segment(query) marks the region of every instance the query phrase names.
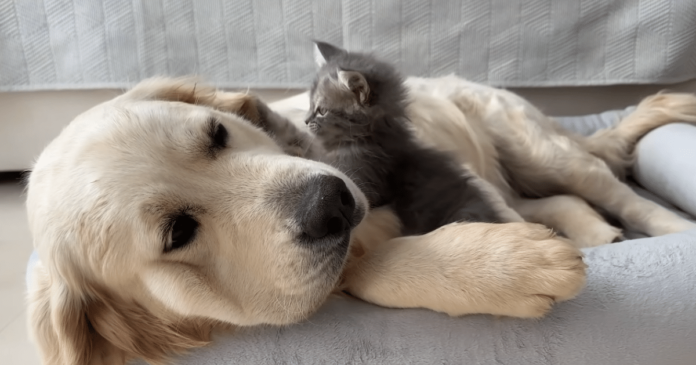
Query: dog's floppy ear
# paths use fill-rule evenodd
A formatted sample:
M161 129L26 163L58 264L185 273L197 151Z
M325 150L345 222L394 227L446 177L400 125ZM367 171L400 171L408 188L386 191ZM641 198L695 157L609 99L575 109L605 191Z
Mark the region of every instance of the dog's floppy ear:
M86 305L82 298L71 290L61 279L49 277L49 272L37 262L33 272L29 295L29 306L30 324L32 335L40 350L43 364L88 364L90 360L92 347L91 336L85 311Z
M314 55L315 61L318 67L322 67L325 63L337 55L345 53L346 51L340 48L325 42L315 41Z
M221 91L192 77L172 78L157 77L144 80L122 95L118 99L137 100L158 100L180 102L207 106L225 112L237 114L253 122L258 122L259 116L256 106L256 98L248 94Z
M121 353L126 358L140 358L152 363L158 363L172 355L192 348L205 346L209 343L213 322L202 319L192 321L182 319L176 315L169 318L161 318L134 302L128 302L104 295L100 295L89 307L87 315L90 324L108 346L99 352L104 356L110 356L114 357Z
M369 98L370 88L368 83L364 76L360 72L352 71L338 71L338 79L341 85L353 93L359 103L363 105L367 104L368 98Z
M211 322L203 320L193 322L160 318L134 303L127 303L107 296L92 288L89 298L77 295L58 278L50 277L48 272L38 263L34 268L31 278L29 301L30 325L33 339L39 347L43 364L74 365L92 364L95 359L100 359L104 364L123 363L132 358L141 358L151 362L160 362L168 356L196 347L207 345L210 339Z

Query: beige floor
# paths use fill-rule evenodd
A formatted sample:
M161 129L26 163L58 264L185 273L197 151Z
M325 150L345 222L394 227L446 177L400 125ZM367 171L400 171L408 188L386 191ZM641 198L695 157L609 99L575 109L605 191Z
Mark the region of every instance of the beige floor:
M40 364L35 349L28 339L28 334L26 322L25 281L25 270L28 259L32 251L32 246L25 211L23 189L22 185L15 181L14 176L0 175L0 364L25 365Z

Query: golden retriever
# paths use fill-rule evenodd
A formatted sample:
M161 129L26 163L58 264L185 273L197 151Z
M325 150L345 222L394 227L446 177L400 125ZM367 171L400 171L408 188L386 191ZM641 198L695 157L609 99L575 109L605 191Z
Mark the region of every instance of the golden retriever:
M696 100L692 95L662 94L647 99L617 127L585 139L562 131L552 121L516 95L450 77L441 79L409 79L412 96L410 115L421 142L449 152L477 173L501 209L509 210L512 224L452 223L424 236L400 237L399 223L387 208L368 212L365 198L348 176L325 164L290 154L312 157L312 138L250 95L222 92L188 79L152 79L76 118L40 155L29 178L27 204L30 226L40 260L33 269L29 295L30 327L44 364L122 364L132 357L162 363L171 354L207 344L215 327L289 324L307 318L337 289L379 305L398 308L422 307L455 315L482 313L528 318L543 316L554 303L575 297L585 284L585 268L580 251L573 244L585 246L614 241L621 233L606 223L586 202L605 209L629 226L654 236L690 228L694 225L635 195L611 173L622 174L630 165L633 144L650 129L675 120L696 120ZM289 118L303 114L302 103L284 109ZM565 234L570 240L555 236L549 228L522 219L547 225ZM535 195L540 199L522 198L522 194Z

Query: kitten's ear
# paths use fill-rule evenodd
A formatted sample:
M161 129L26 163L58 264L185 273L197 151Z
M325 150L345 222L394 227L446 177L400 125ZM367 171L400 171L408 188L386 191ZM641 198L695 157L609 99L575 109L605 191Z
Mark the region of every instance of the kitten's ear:
M357 99L362 105L366 104L369 96L370 90L369 86L365 78L361 73L354 71L338 71L338 79L340 83L354 94Z
M339 54L345 53L345 50L325 42L315 41L315 45L314 52L315 61L318 67L322 67L327 61Z

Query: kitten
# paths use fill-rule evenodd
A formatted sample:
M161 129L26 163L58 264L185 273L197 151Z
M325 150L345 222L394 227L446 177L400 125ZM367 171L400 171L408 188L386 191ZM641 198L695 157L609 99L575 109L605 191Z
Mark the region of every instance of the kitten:
M319 70L310 93L311 108L306 123L318 139L325 151L321 160L334 166L352 178L366 195L372 208L389 204L400 219L406 235L423 234L449 223L462 221L481 222L504 222L493 208L473 175L444 153L420 145L410 131L406 114L407 92L401 76L392 66L366 54L349 52L323 42L316 42L319 51L325 62Z

